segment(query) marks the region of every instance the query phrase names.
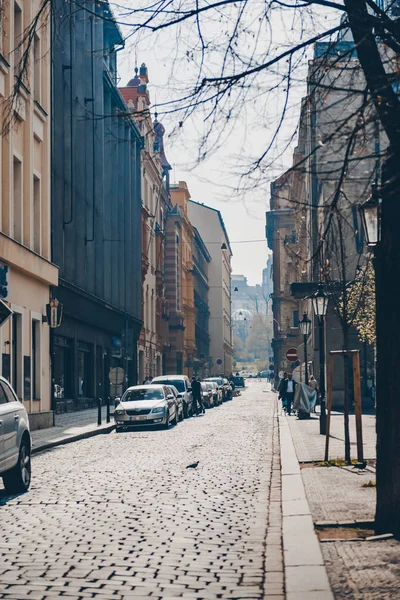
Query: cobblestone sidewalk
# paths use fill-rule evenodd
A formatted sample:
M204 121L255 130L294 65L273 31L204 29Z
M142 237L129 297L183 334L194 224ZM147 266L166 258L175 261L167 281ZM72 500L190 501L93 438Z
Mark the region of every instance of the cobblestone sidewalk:
M107 433L113 429L113 417L108 425L106 422L106 407L102 407L102 425L98 427L97 422L98 413L97 408L89 409L77 412L55 415L55 426L50 428L36 430L31 433L33 451L37 452L43 449L80 439L101 433Z
M323 460L325 436L320 435L318 417L308 420L298 420L295 416L287 417L298 460L302 465L301 473L314 523L323 521L328 522L357 522L372 521L374 517L376 500L375 488L362 486L370 481L375 481L375 473L370 471L361 471L355 468L319 467L304 463ZM321 542L321 547L330 583L336 599L369 600L399 600L400 543L393 540L369 541L333 541ZM331 418L331 445L330 458L344 457L343 415L338 413ZM375 417L368 415L363 415L363 427L364 457L373 460L376 456ZM351 417L352 456L356 457L354 417Z

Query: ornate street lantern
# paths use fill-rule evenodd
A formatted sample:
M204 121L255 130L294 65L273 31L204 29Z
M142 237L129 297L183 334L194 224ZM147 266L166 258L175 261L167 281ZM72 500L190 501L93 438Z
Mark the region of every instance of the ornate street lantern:
M376 184L374 184L369 198L363 203L359 207L362 220L365 237L368 245L371 246L376 246L381 240L381 223L382 199Z

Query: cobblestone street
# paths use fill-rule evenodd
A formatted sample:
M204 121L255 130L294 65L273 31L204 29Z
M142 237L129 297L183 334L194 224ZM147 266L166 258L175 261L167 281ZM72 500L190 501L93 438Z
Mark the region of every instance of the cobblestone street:
M263 392L263 383L254 382L241 396L219 407L208 411L204 417L190 419L167 431L137 431L119 434L114 432L56 448L33 457L33 477L31 490L25 495L9 499L0 490L1 536L0 597L12 599L95 598L101 599L182 597L187 598L283 598L283 582L280 473L275 397ZM186 469L187 464L199 461L197 469Z

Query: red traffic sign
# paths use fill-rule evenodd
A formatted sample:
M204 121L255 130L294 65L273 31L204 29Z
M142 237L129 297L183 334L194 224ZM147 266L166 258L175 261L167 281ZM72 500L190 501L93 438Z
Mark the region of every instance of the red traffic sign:
M286 355L287 360L291 362L294 362L298 360L297 349L295 348L291 348L287 350Z

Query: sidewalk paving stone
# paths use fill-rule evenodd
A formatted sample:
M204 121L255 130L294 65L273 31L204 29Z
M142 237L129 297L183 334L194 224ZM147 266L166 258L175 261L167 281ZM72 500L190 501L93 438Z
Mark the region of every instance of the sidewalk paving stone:
M96 435L110 433L114 428L113 416L109 424L106 423L106 407L102 406L102 425L97 425L98 412L97 408L68 413L59 414L54 415L54 426L49 428L36 430L31 432L32 446L32 452L36 453L40 451Z
M322 554L335 600L400 600L400 543L392 539L376 541L367 541L331 540L320 543ZM348 525L373 521L375 512L376 496L375 488L363 488L361 484L376 480L374 473L353 468L321 467L302 464L301 473L313 521L321 524L326 521L327 526L337 523ZM318 419L300 420L293 416L284 417L290 429L298 460L304 462L324 460L325 436L320 435ZM335 414L332 418L330 458L344 457L343 427L343 415ZM374 460L376 439L375 430L375 418L370 415L363 415L364 457ZM287 590L287 600L326 600L325 592L317 591L310 592L292 591L289 584ZM351 417L352 456L356 457L354 417Z

